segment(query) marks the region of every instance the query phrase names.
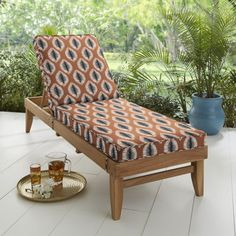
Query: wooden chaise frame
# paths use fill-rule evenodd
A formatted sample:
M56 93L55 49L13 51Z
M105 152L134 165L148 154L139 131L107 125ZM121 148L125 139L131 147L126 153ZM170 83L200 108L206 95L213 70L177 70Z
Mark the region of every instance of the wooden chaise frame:
M141 159L120 163L114 161L101 152L67 127L53 117L46 105L45 96L25 98L26 120L26 132L29 133L32 125L33 116L36 116L55 131L59 135L65 139L76 148L77 151L83 153L96 163L108 173L110 177L110 197L112 217L115 220L120 219L123 199L123 189L129 187L154 181L176 176L191 173L191 177L196 196L202 196L204 189L204 161L207 157L207 146L201 147L195 149L159 155L154 157ZM185 163L190 163L189 165L154 173L147 173L147 172L169 167L183 164ZM134 176L138 174L143 174L140 176Z

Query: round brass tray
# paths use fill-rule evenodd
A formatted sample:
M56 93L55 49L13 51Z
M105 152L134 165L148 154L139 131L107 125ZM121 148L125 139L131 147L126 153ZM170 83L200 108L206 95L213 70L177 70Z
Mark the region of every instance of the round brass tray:
M70 173L69 173L65 171L64 174L63 180L63 184L62 188L54 189L50 198L43 198L37 197L32 193L25 190L30 189L31 189L31 180L30 175L28 175L22 178L17 184L17 189L20 195L25 198L33 201L42 202L52 202L64 200L70 198L74 196L83 190L86 186L87 182L85 178L85 177L76 172L71 171ZM42 183L48 179L49 178L48 171L41 171L41 181Z

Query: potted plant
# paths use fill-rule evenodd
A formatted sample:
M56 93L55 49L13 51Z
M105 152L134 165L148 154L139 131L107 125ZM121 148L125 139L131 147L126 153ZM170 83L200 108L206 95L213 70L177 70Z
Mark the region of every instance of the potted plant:
M165 34L164 42L159 38L150 46L145 46L134 53L129 68L131 74L128 81L129 85L140 88L147 87L161 89L156 86L161 83L158 76L145 70L144 66L154 62L164 78L164 87L172 87L171 94L178 100L186 121L189 121L185 116L187 112L189 97L192 93L192 108L188 115L191 124L195 127L203 130L210 135L217 134L224 124L224 112L222 108L222 97L217 92L223 77L223 68L226 64L226 58L233 44L234 36L236 32L236 16L235 11L230 3L215 1L208 5L209 8L204 8L198 3L192 8L184 6L178 9L178 7L168 8L162 8L159 14L163 20L163 27Z
M184 9L174 14L177 20L178 34L180 42L182 46L182 52L181 59L187 66L190 77L194 80L196 91L192 96L193 105L189 113L189 120L192 126L204 130L207 134L212 135L217 134L224 124L224 113L222 107L222 96L216 93L216 87L222 77L223 68L226 62L226 58L232 45L233 37L236 31L236 15L231 5L225 3L222 6L217 0L211 7L210 9L203 9L200 11L193 11L189 9Z

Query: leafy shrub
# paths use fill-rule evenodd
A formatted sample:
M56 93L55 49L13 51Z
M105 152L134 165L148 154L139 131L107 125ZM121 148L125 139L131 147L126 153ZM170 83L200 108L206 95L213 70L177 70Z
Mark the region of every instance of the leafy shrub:
M217 90L218 88L218 93L222 95L223 97L223 107L225 114L225 126L228 127L235 127L236 123L236 70L231 70L226 76L222 77L219 84L218 85Z
M0 54L0 110L9 111L24 111L24 98L28 96L32 96L41 95L42 89L40 78L40 73L35 62L35 60L31 60L27 52L19 52L1 51Z
M161 96L157 91L153 92L151 92L147 89L143 88L142 90L140 89L134 90L132 87L131 90L129 86L126 82L126 75L122 73L118 73L113 71L112 73L114 79L118 85L121 96L132 102L133 102L139 105L168 116L182 120L184 118L180 110L178 103L169 96Z

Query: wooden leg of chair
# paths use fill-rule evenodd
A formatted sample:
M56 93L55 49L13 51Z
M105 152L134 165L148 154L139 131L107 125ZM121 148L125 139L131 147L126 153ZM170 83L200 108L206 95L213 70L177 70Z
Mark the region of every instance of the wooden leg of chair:
M191 164L194 168L194 172L192 173L191 174L192 181L196 196L203 196L204 192L204 160L199 161L193 162Z
M33 115L30 111L26 109L25 118L25 129L26 133L29 133L31 129L33 120Z
M114 177L111 173L110 175L110 194L111 208L112 216L113 220L119 220L121 215L122 204L123 200L123 181L121 178L117 177Z

